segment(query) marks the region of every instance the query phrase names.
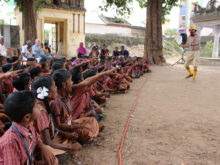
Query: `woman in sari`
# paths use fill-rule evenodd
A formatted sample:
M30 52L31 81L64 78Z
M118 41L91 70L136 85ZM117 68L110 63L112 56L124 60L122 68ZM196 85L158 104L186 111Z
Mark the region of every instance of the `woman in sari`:
M83 42L80 42L79 48L77 50L77 54L78 58L82 58L86 56L87 52L86 48L84 46Z

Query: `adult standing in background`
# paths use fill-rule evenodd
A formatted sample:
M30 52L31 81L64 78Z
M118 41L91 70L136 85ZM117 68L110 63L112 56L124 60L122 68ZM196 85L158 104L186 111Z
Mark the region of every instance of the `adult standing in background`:
M118 48L119 47L115 47L115 50L113 52L113 58L118 59L119 55L120 57L120 52Z
M120 55L124 56L126 60L129 56L129 51L124 48L126 47L122 46L121 47Z
M0 36L0 55L5 56L6 58L7 54L7 50L4 44L4 37L2 36Z

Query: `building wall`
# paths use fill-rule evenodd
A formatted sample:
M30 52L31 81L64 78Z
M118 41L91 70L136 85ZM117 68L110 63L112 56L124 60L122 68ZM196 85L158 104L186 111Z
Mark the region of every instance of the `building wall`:
M43 8L37 15L37 34L38 38L42 41L44 41L44 23L56 23L63 22L64 24L64 30L63 35L64 33L63 40L64 38L63 49L63 55L65 55L69 57L76 56L76 50L78 47L80 42L85 42L85 38L84 27L85 23L84 21L85 11L77 11L67 10L57 9ZM16 12L16 16L17 24L21 27L22 27L22 15L17 8ZM20 27L21 41L22 45L24 42L24 32L22 28L21 29Z
M91 34L115 34L123 36L132 36L132 32L131 28L127 27L115 26L110 26L103 24L94 24L86 23L86 33Z
M3 36L4 38L4 44L6 47L7 48L19 48L20 44L19 35L19 28L18 26L10 25L0 25L0 36Z
M180 29L185 29L185 31L186 31L191 23L193 23L193 21L191 19L194 13L193 14L194 5L192 4L196 3L200 5L202 7L206 7L206 6L209 1L210 0L182 0L180 1L182 6L180 9L180 17L179 15L180 19L179 24Z
M144 37L145 33L145 29L143 28L132 28L131 31L131 35L135 37Z

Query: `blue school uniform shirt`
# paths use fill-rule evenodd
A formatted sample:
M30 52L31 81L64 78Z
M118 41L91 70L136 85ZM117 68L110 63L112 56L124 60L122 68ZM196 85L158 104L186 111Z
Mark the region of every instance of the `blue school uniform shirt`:
M129 56L129 52L126 50L122 50L124 51L120 51L120 55L124 55L125 58L128 58Z
M113 51L113 56L119 56L120 54L120 52L118 51Z

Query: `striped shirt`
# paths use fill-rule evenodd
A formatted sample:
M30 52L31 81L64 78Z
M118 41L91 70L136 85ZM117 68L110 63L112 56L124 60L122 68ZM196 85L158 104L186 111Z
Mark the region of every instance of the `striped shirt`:
M28 165L28 157L26 152L24 143L16 132L11 126L6 132L0 139L0 165ZM41 141L39 136L34 128L31 123L28 129L24 127L19 124L14 122L14 125L24 138L25 141L29 149L31 155L33 155L33 151L34 152L36 147Z

